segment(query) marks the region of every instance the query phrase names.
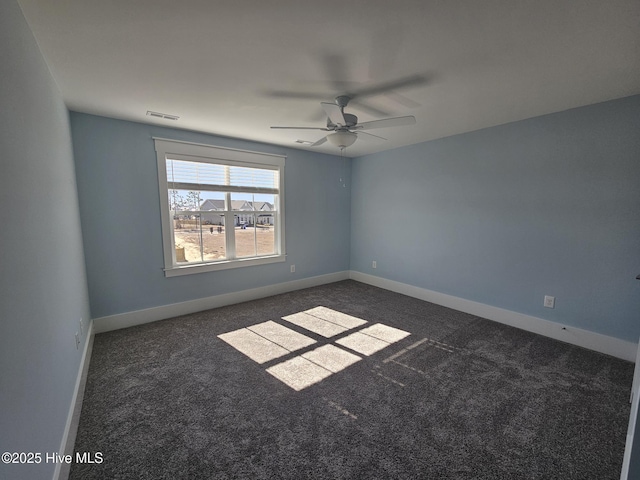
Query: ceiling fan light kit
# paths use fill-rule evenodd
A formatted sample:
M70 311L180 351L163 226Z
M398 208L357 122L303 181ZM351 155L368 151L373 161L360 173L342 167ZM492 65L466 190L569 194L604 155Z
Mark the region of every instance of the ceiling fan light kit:
M337 131L337 132L330 134L326 137L329 142L333 145L341 149L346 148L350 146L355 142L357 138L357 134L347 131Z

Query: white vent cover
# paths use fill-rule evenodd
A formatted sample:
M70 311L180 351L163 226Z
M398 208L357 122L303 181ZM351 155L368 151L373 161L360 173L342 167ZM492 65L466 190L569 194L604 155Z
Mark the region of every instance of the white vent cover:
M147 111L146 114L148 116L165 119L175 121L179 119L179 116L167 114L156 112L151 111Z

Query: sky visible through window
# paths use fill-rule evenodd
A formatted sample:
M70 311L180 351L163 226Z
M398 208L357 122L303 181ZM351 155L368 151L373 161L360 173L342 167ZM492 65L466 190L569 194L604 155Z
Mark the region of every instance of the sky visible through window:
M245 167L239 166L228 166L203 162L184 161L167 158L166 162L167 172L167 184L169 190L177 191L183 194L189 191L199 192L202 201L209 199L224 199L224 193L205 188L204 185L227 185L237 187L264 188L269 189L278 189L279 179L279 172L271 169ZM247 193L236 193L234 199L259 202L273 202L273 194ZM190 184L194 187L187 190L172 188L177 184ZM200 184L204 188L197 188Z

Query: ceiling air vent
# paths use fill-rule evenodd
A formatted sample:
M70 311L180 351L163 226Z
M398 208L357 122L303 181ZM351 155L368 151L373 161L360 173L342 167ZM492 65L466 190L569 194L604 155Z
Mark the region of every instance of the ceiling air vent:
M170 120L171 120L175 121L179 119L179 116L167 114L156 112L151 111L147 111L146 114L148 116Z

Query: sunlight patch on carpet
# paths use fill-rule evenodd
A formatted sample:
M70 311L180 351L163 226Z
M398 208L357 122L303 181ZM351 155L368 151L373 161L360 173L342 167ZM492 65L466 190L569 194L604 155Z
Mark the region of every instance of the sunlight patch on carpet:
M361 360L361 357L353 352L369 356L409 336L409 332L378 323L350 334L331 343L327 343L266 369L267 372L293 389L298 391L320 382L326 378L345 369ZM273 321L267 321L217 336L222 340L256 362L262 364L300 350L307 349L318 341ZM305 311L282 317L282 319L323 337L329 342L330 338L366 324L366 321L325 307L320 306ZM337 344L347 348L340 348Z
M263 323L247 327L251 331L280 346L291 352L295 351L316 343L316 341L306 336L281 325L273 321L268 321Z
M323 306L319 306L305 311L305 313L336 324L346 328L351 329L368 323L365 320L345 314L341 312L333 310Z
M285 320L327 338L340 334L348 330L348 329L339 325L308 314L305 312L299 312L289 316L281 317Z
M357 332L336 341L336 343L355 351L366 356L369 356L389 346L391 344L389 343L359 332Z
M304 358L334 373L336 373L361 360L361 357L346 351L330 344L328 344L301 355Z
M261 364L287 354L289 351L257 334L245 328L220 335L217 337L258 363Z
M360 333L365 334L383 341L390 343L394 343L399 341L405 338L410 335L410 333L399 329L382 324L378 323L366 328L360 330Z
M266 371L295 390L299 391L321 381L332 374L332 372L300 356L294 358L269 368Z
M287 328L272 321L266 322L220 335L218 337L250 358L260 364L270 361L283 356L289 353L304 348L317 342L306 336Z

